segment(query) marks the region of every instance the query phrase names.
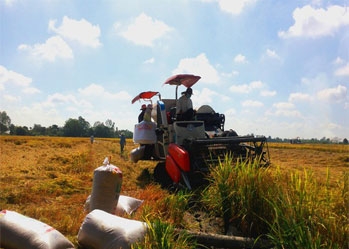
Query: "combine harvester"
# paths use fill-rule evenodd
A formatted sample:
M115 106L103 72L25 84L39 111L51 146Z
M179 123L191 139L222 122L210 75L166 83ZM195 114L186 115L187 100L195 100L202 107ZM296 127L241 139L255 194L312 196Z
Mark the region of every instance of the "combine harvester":
M217 113L208 105L204 105L197 109L196 113L192 121L176 121L176 103L178 99L178 87L182 85L185 87L192 87L202 77L188 74L175 75L166 80L164 84L176 86L175 95L175 99L162 99L160 93L151 91L139 93L132 101L133 104L137 101L149 101L153 107L152 114L152 119L156 122L150 122L144 121L135 125L133 141L141 146L132 151L130 156L132 161L136 163L139 160L158 160L159 162L154 171L155 180L165 187L173 186L177 187L185 187L190 190L201 186L206 182L209 168L217 163L220 157L222 161L227 154L239 160L257 161L262 166L268 166L270 162L266 136L238 136L234 130L224 130L225 115ZM159 97L154 104L152 100L153 97Z

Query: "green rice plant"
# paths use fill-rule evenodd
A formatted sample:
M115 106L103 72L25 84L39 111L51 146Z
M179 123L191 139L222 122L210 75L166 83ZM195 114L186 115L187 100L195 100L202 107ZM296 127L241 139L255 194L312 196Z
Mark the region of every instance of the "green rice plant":
M159 219L154 219L156 220L151 221L145 218L148 228L146 236L144 241L135 244L130 247L133 249L188 249L192 249L196 248L196 243L188 233L184 230L176 230L173 225L163 222Z
M151 220L160 219L165 220L173 225L178 228L182 228L186 227L185 214L187 212L189 212L189 201L192 196L192 194L184 191L180 191L175 194L168 194L162 197L152 204L149 203L143 206L142 211L142 217L146 217Z
M228 229L230 221L237 212L237 210L233 210L235 203L239 201L236 195L236 188L237 188L235 180L236 176L235 172L232 166L233 161L233 157L226 155L223 162L219 159L218 165L211 167L209 178L209 184L207 188L203 191L202 195L202 199L203 203L207 205L209 210L215 215L219 215L223 217L224 223L224 227L226 233Z
M246 235L257 235L265 230L265 223L258 217L268 214L267 210L269 206L265 201L265 195L272 195L277 191L272 182L271 177L266 168L259 167L258 160L253 162L243 161L238 161L234 166L234 158L230 155L226 155L223 161L219 160L219 164L210 170L209 186L203 191L202 198L203 203L207 205L208 209L223 217L225 233L231 224L240 229Z
M312 171L304 171L302 175L299 172L291 173L289 180L284 188L280 188L280 190L275 197L267 200L273 210L273 219L269 221L265 219L264 220L269 226L267 236L276 246L276 248L307 248L311 249L320 248L346 248L347 244L348 224L348 220L347 213L337 211L335 203L342 203L344 206L344 202L338 201L338 195L329 189L327 184L321 186L314 180ZM327 177L329 179L329 171Z
M188 206L189 198L190 200L192 194L188 193L184 191L180 191L175 194L171 194L167 196L162 200L159 202L161 203L163 212L162 213L162 218L169 221L177 227L185 227L184 220L184 215L187 210L188 212Z
M166 208L167 212L164 213L167 214L169 220L173 222L173 224L177 225L178 226L183 226L184 216L184 215L188 208L188 204L191 194L184 191L180 191L175 194L171 194L166 197L163 201L164 205Z

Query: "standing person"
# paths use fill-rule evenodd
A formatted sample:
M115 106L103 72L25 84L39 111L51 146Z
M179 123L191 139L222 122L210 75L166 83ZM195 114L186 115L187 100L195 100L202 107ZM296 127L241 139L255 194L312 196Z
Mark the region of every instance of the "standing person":
M92 135L91 134L90 139L91 144L95 143L94 142L94 136Z
M141 109L141 112L138 117L138 123L142 122L143 120L146 109L146 105L144 104L142 105L140 111Z
M189 86L184 93L183 91L182 94L182 95L178 100L176 104L176 116L177 121L188 121L192 120L194 116L194 112L191 98L192 94L192 90Z
M124 133L121 133L120 140L120 153L123 154L125 143L126 145L126 139Z

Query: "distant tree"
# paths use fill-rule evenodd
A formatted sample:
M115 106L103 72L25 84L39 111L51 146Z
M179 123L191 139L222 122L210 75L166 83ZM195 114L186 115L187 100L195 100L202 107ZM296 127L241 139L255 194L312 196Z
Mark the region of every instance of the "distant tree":
M112 129L114 133L115 121L114 123L111 119L107 119L105 122L105 126L106 126Z
M95 122L93 126L93 135L96 137L109 137L107 138L115 137L115 132L114 130L115 124L112 120L108 119L105 122L105 123L98 121Z
M99 123L96 127L95 125L93 129L94 131L94 136L97 137L105 137L105 138L109 137L113 137L113 131L108 127L102 123Z
M348 144L348 139L346 138L343 139L343 144Z
M29 132L29 131L28 127L24 126L23 127L21 126L16 126L14 129L14 134L12 135L18 135L22 136L31 134Z
M77 119L73 119L71 118L66 121L64 126L63 128L63 132L64 136L72 137L76 137L81 136L83 131L82 132L82 127L81 127L79 122Z
M34 124L33 128L31 130L31 135L36 136L42 136L46 135L46 127L44 127L39 124Z
M132 138L133 136L133 132L132 132L128 130L118 130L116 134L116 137L120 137L121 133L124 133L125 137L128 138Z
M320 143L326 144L330 143L330 138L328 138L324 137L320 139Z
M77 119L73 119L71 118L65 122L65 124L63 128L63 132L64 136L75 137L80 137L89 136L89 134L90 124L84 119L81 116Z
M57 125L54 124L54 125L49 126L46 130L46 134L50 136L61 136L62 134L62 128L61 128Z
M98 126L99 125L104 124L102 122L98 121L96 121L93 126L94 127Z
M85 120L85 119L80 116L79 116L78 120L83 130L83 132L82 136L88 136L89 134L89 130L91 126L90 126L89 122Z
M11 124L11 120L9 116L7 115L6 111L0 111L0 132L1 134L7 132L10 128Z

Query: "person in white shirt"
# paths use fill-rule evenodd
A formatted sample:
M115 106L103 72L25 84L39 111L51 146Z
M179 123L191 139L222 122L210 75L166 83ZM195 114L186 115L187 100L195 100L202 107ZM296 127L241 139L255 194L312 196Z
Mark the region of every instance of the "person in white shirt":
M191 97L193 95L191 87L187 88L185 92L182 92L182 96L178 99L176 106L176 120L179 121L188 121L192 120L194 116L194 112Z

